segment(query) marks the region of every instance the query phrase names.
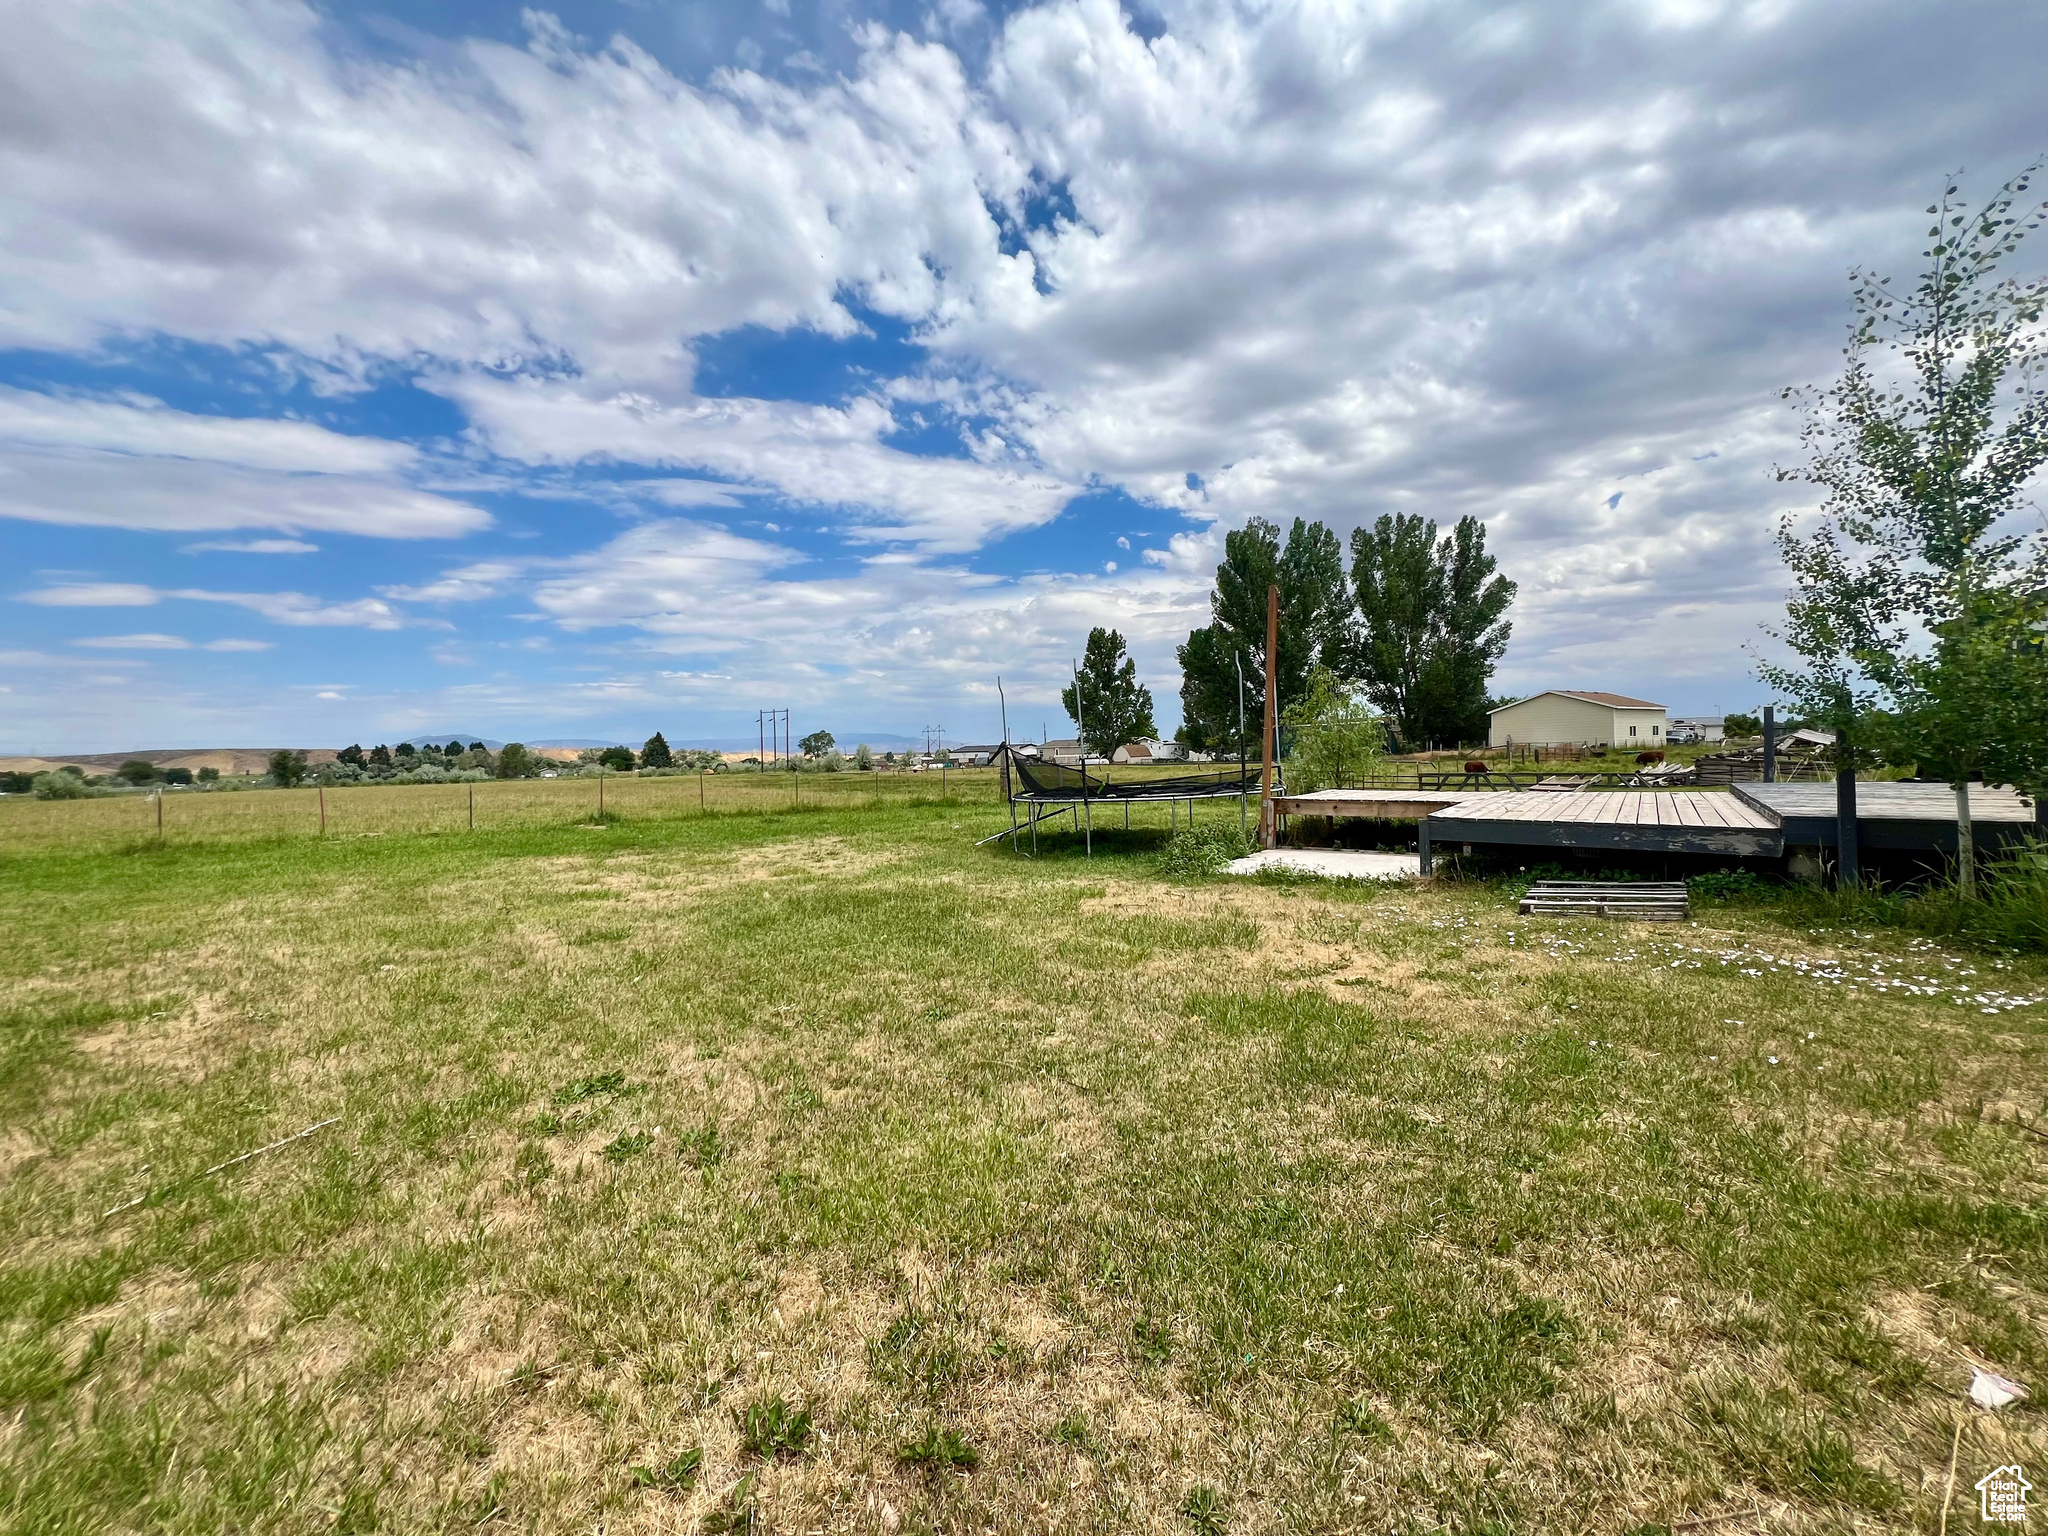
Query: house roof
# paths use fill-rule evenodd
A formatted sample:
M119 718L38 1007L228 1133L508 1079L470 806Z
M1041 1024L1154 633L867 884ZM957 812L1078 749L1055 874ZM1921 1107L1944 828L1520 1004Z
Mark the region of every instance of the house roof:
M1634 709L1665 709L1664 705L1607 692L1552 689L1542 691L1489 711L1491 715L1542 696L1554 695L1576 699L1608 707Z

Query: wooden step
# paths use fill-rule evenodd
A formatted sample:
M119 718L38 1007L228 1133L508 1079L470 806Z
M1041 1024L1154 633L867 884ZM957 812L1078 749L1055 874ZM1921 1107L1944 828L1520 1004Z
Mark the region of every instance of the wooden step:
M1518 909L1522 915L1569 915L1610 917L1641 921L1679 922L1689 918L1688 888L1681 882L1595 882L1537 881L1523 898Z

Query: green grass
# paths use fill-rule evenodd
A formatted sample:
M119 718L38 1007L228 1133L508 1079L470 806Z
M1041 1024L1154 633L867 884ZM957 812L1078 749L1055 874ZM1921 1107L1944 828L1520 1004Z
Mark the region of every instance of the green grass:
M120 844L11 821L9 944L0 953L0 1528L10 1532L878 1530L1083 1530L1640 1530L1761 1506L1790 1528L1932 1530L1971 1355L2037 1388L2048 1382L2048 1137L2048 967L1729 886L1681 928L1521 920L1505 885L1373 888L1222 880L1168 860L1165 820L1042 842L1039 861L969 845L999 823L990 805L845 802L572 825L588 808L478 831ZM2038 1406L1964 1419L1962 1487L2000 1461L2047 1463ZM333 1115L338 1125L216 1175L201 1171Z

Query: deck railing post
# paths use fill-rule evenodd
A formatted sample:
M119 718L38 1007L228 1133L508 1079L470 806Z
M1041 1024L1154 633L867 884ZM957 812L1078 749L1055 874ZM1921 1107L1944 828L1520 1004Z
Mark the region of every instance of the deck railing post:
M1433 872L1433 857L1429 830L1426 817L1418 818L1418 837L1419 873L1425 877L1431 876Z
M1776 728L1774 706L1767 704L1762 709L1763 756L1763 782L1776 782Z
M1860 879L1860 857L1856 775L1853 765L1844 764L1836 770L1837 868L1838 885L1845 888L1857 885ZM1847 746L1846 742L1838 739L1838 751Z

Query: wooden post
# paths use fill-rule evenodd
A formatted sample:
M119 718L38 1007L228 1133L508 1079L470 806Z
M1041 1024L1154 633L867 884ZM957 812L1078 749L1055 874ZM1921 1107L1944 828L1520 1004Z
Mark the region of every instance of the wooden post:
M1265 695L1261 797L1260 842L1264 849L1275 847L1276 835L1272 790L1277 743L1276 665L1277 661L1278 585L1269 585L1265 666Z
M326 817L324 801L324 786L317 786L316 791L318 802L320 834L324 836L326 829Z
M163 792L160 788L155 797L156 801L156 826L158 841L162 841L164 833L163 818ZM322 829L324 833L324 802L323 804Z
M605 808L605 775L604 766L600 763L598 807L599 817L603 816Z
M474 784L467 785L468 795L468 827L469 831L474 831Z
M1964 778L1956 781L1953 787L1957 812L1958 852L1958 866L1957 879L1959 891L1965 899L1974 899L1976 891L1974 841L1968 779Z
M1776 730L1774 706L1767 704L1762 708L1763 758L1763 782L1776 782Z
M1842 765L1836 770L1837 826L1837 878L1839 888L1853 888L1860 881L1860 857L1856 778L1854 766ZM1838 735L1836 751L1841 754L1847 748L1846 733Z
M700 769L700 813L706 809L705 786L708 775L708 770Z

